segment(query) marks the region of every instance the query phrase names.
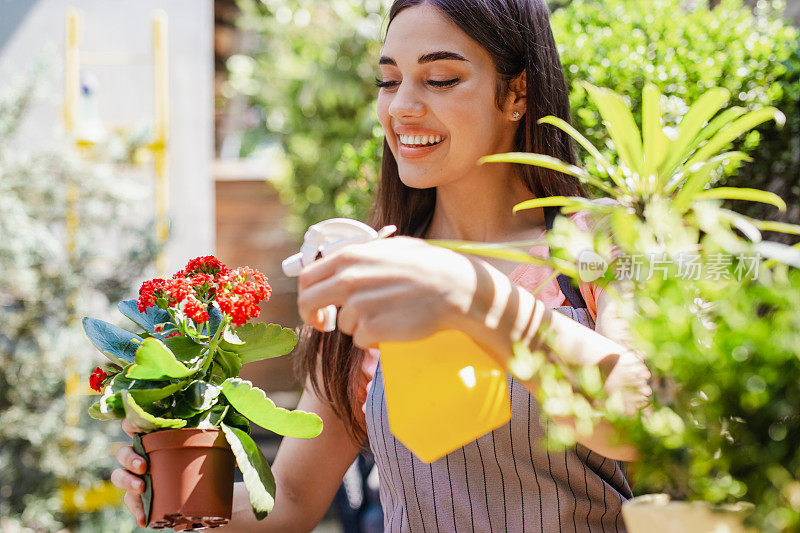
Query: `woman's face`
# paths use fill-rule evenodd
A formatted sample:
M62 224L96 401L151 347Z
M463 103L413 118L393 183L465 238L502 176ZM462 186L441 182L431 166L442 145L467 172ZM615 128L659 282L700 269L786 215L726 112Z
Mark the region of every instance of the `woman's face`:
M397 161L400 178L408 187L427 188L446 184L479 171L477 160L484 155L512 150L515 122L510 121L509 114L498 109L495 102L497 74L489 53L434 7L424 4L402 10L390 24L383 48L380 63L382 82L377 104L377 113L388 143Z

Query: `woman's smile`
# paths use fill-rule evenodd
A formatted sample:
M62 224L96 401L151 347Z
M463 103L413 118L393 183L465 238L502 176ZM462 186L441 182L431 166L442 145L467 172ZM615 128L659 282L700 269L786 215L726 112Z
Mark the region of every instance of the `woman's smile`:
M398 156L407 159L414 159L424 157L431 153L441 146L447 139L446 135L438 131L411 125L399 125L394 128L398 147Z

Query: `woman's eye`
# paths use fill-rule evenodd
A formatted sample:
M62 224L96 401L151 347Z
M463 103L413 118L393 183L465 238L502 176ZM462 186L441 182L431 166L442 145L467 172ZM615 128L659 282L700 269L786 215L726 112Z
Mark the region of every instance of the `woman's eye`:
M447 80L428 80L426 83L431 86L439 88L445 87L449 87L459 82L460 81L459 77ZM376 78L375 83L376 87L381 88L390 88L398 86L400 83L399 81L395 81L383 80Z
M394 87L400 84L399 83L398 81L386 81L376 78L375 83L376 87L381 88L385 88Z
M428 80L428 84L435 87L448 87L454 85L460 81L459 77L447 80Z

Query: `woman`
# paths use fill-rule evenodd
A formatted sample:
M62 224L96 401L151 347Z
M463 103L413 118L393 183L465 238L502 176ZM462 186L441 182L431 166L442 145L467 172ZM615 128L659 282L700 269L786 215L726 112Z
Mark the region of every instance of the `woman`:
M461 255L413 237L494 242L538 238L546 227L543 210L526 210L512 216L512 205L532 197L586 194L573 178L538 168L503 164L477 165L481 155L527 150L574 162L570 139L556 129L536 124L546 114L569 120L567 91L543 0L395 0L380 61L378 116L386 135L381 176L371 222L376 227L395 223L401 236L348 247L304 268L299 280L298 308L308 327L304 332L298 360L308 379L298 409L316 412L324 419L324 433L312 440L284 439L273 467L277 485L275 509L262 523L253 518L244 488L236 486L234 516L228 530L309 531L320 521L344 475L364 442L370 444L380 471L385 531L622 531L619 508L631 493L619 461L632 460L636 453L602 423L576 447L559 453L542 450L539 438L551 423L539 426L539 411L531 396L537 383L511 380L512 421L428 466L423 464L394 439L385 424L382 378L375 349L381 341L415 340L449 327L466 332L503 365L509 361L514 340L538 344L546 328L568 364L602 367L607 392L624 391L629 409L637 409L649 394L647 369L636 355L614 340L623 334L611 299L592 284L581 284L580 293L596 326L595 331L548 307L567 312L570 303L546 269ZM142 525L141 482L131 474L143 472L131 448L122 448L117 456L123 467L112 474L113 483L127 490L125 501ZM340 307L337 332L323 333L318 310L332 303ZM591 327L587 314L569 313ZM536 297L528 292L542 282ZM569 418L551 422L569 425ZM580 213L575 220L589 224Z

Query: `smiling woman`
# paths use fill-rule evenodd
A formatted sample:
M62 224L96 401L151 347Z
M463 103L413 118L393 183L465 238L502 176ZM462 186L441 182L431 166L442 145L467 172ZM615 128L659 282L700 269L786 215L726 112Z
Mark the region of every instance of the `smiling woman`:
M470 257L425 242L418 237L492 242L539 238L551 225L555 212L531 209L512 214L513 205L536 196L587 196L576 178L537 166L505 164L479 165L478 159L489 154L516 151L537 152L574 164L571 140L564 132L537 121L548 114L570 121L567 91L544 0L395 0L379 64L377 115L385 133L381 175L370 218L372 227L395 225L399 236L345 247L303 268L299 276L298 307L305 323L297 360L306 384L298 409L319 413L325 425L321 436L310 440L284 439L273 467L277 489L274 511L260 524L252 519L243 489L236 487L234 516L227 530L309 531L320 521L349 466L363 446L371 446L379 472L385 531L622 531L620 504L632 494L621 463L636 456L607 425L599 424L591 435L581 435L575 447L548 452L541 441L553 424L571 425L570 419L540 421L536 380L510 380L512 421L430 464L423 463L395 438L388 426L378 346L380 342L418 340L447 328L467 333L501 365L508 365L515 340L546 349L565 364L602 370L606 393L623 392L629 408L636 409L647 396L647 370L635 354L613 339L622 337L612 300L594 284L583 284L576 290L541 267L521 267L505 261ZM340 306L337 331L324 332L316 311L330 305ZM135 513L142 509L134 489L126 501ZM575 213L578 223L592 224L586 213Z

